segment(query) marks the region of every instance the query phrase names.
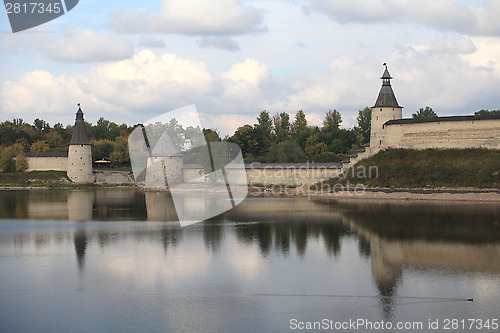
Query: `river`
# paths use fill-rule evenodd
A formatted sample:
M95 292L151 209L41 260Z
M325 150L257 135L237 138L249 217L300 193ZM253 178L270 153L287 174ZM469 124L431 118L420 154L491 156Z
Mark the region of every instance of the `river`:
M287 332L310 328L319 328L345 332L437 332L499 332L500 308L500 203L384 201L362 201L341 202L329 199L287 198L249 198L232 210L209 220L183 228L179 225L168 193L123 189L0 191L0 332Z

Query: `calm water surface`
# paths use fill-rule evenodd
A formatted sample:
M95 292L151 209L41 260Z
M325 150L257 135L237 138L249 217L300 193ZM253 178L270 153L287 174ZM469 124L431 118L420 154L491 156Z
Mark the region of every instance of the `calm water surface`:
M327 319L331 325L359 321L355 331L352 326L337 331L433 332L445 331L447 320L459 320L456 327L449 321L449 332L499 332L492 324L500 320L500 204L379 202L357 202L316 201L303 198L262 200L248 199L235 209L209 221L183 228L178 225L168 194L133 190L39 190L35 191L0 191L0 332L289 332L292 328ZM418 325L408 330L396 329L398 323ZM438 325L438 330L429 329L429 321ZM484 326L478 329L480 318Z

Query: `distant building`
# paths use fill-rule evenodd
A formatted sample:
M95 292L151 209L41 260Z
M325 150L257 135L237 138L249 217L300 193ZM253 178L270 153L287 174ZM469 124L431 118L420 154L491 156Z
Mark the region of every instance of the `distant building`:
M67 172L68 178L75 183L90 183L94 182L94 179L92 165L92 158L90 138L86 129L85 125L83 112L79 105L79 108L76 114L76 118L71 140L69 145L68 154L68 167Z
M360 150L344 161L343 170L351 167L361 160L373 155L382 150L392 148L421 149L435 148L446 149L456 148L460 149L475 148L500 149L500 115L466 116L454 116L427 118L418 119L414 118L402 119L402 112L403 107L399 105L391 85L391 77L386 66L381 78L382 84L379 94L374 105L371 109L371 133L369 146Z

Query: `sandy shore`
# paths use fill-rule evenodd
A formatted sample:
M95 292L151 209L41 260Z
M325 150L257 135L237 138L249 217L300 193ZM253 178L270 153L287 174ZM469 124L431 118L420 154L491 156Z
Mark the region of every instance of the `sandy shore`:
M303 196L321 198L335 199L340 201L355 200L372 200L395 201L445 201L468 202L479 202L500 203L500 196L499 189L482 189L470 188L448 189L393 189L381 189L371 188L366 191L362 189L339 191L335 193L331 193L316 191L310 191L307 185L294 189L290 189L285 192L280 192L276 193L270 192L263 192L262 195L295 196ZM424 193L411 193L413 192L426 192Z

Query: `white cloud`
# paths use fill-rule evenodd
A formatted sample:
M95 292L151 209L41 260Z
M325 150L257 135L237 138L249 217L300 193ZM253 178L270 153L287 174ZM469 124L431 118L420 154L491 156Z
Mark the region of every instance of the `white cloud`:
M109 26L118 33L174 33L192 35L240 35L265 29L262 25L264 15L262 11L243 5L239 0L193 0L189 1L175 0L163 0L161 13L157 14L133 11L115 12L109 22Z
M162 48L166 46L165 42L161 40L152 38L144 38L146 39L142 39L139 43L139 46L147 48Z
M500 24L497 18L500 14L500 3L495 0L488 0L482 5L473 6L451 0L431 1L395 0L379 0L371 1L357 0L345 1L311 0L309 5L305 7L306 12L322 12L334 20L341 23L357 23L371 25L375 23L380 24L412 24L425 26L444 31L451 31L473 35L500 35Z
M195 60L170 53L156 53L149 50L138 51L128 59L95 65L84 73L71 75L54 75L47 71L27 71L16 80L6 81L0 85L0 108L4 113L22 117L26 120L38 117L41 109L44 118L51 123L57 122L72 123L76 103L81 102L85 109L88 120L93 121L102 116L116 122L125 122L131 125L143 121L161 113L191 104L196 104L208 126L218 129L222 135L231 134L238 127L246 123L253 124L258 113L264 109L273 114L285 111L292 115L301 108L313 124L320 124L328 109L337 109L343 116L343 126L355 126L357 110L373 105L380 86L379 78L383 70L382 63L387 62L393 78L393 87L399 102L405 107L405 115L409 116L419 108L429 105L440 115L470 114L481 108L498 108L500 101L497 91L500 83L500 43L491 37L464 37L453 42L443 39L427 43L401 45L383 57L370 54L334 57L327 67L300 71L277 78L272 75L272 69L267 62L253 58L233 62L230 67L223 70L210 69L205 61Z
M95 62L117 60L128 58L133 54L133 48L131 43L120 38L105 36L90 30L83 29L73 25L63 32L56 38L47 44L41 45L40 43L39 46L46 54L52 60L63 62Z
M214 37L202 37L202 38L199 43L199 46L203 48L217 48L229 51L239 51L240 49L238 42L231 38L223 36L216 36Z

